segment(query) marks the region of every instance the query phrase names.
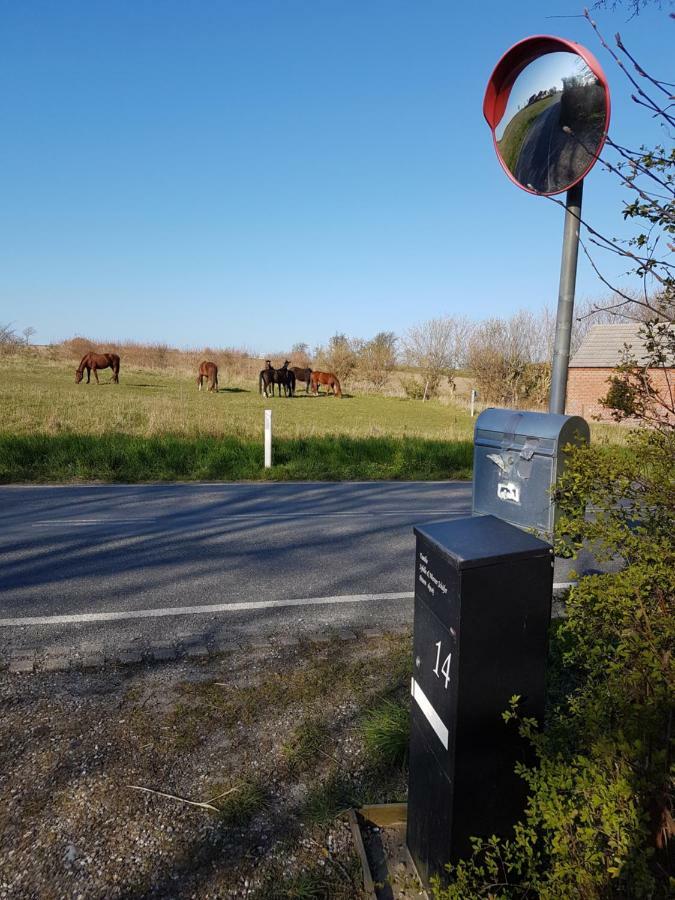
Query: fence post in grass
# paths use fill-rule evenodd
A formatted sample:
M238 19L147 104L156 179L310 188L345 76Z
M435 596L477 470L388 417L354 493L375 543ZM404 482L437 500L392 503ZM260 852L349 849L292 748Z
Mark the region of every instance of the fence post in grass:
M477 391L474 389L471 390L470 407L470 414L473 419L475 412L475 402L477 395Z
M423 398L423 402L425 402L427 398L428 389L429 385L429 379L427 379L425 386L425 388Z
M272 410L266 408L264 418L264 468L272 468Z

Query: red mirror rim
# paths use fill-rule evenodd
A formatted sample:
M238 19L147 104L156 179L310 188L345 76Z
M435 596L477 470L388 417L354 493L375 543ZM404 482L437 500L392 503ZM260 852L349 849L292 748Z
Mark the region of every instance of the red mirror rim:
M483 104L483 114L492 132L494 148L500 163L510 180L524 191L540 196L549 196L564 192L580 182L588 173L595 163L604 145L610 121L610 95L608 83L602 67L593 54L584 46L566 39L549 35L537 35L526 38L512 46L501 58L494 69L488 83ZM603 130L604 134L596 154L582 174L573 182L561 190L549 192L539 192L526 187L516 180L503 161L498 149L495 134L495 130L505 111L510 93L517 76L531 62L537 58L552 52L572 52L581 57L600 81L604 89L606 101L606 116Z

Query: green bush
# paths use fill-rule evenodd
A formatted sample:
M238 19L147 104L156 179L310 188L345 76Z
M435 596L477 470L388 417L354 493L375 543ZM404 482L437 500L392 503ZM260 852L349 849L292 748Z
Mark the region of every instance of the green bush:
M675 543L675 433L641 431L631 436L629 454L604 447L572 449L571 465L557 486L564 513L559 529L559 544L573 551L590 542L598 556L621 556L626 566L617 573L585 577L569 594L566 618L553 635L552 648L566 689L550 691L546 727L539 733L533 721L519 719L516 699L505 717L533 743L538 765L517 768L529 787L525 814L510 839L476 838L472 857L448 868L452 884L434 889L437 900L529 898L544 900L598 900L606 898L666 898L675 886L671 874L675 825L673 818L672 710L675 682ZM597 510L589 521L584 514L588 504Z
M426 388L427 397L433 397L438 387L438 383L427 388L427 382L425 378L421 379L415 376L400 376L400 382L407 399L420 400L424 399ZM433 390L429 389L433 387Z

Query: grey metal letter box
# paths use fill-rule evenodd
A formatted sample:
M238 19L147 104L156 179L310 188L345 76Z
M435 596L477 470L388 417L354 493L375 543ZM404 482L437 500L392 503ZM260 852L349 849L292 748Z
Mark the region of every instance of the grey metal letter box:
M484 411L476 420L474 439L473 515L490 514L521 528L532 528L546 535L552 534L557 514L551 489L564 468L565 460L564 447L568 444L588 443L590 438L589 426L583 417L492 408Z

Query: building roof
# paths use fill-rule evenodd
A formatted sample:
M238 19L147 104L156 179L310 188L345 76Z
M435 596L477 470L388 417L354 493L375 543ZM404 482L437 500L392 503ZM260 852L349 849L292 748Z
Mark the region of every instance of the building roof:
M639 363L647 361L644 352L644 341L638 333L643 326L641 322L628 323L593 325L584 338L580 347L569 363L570 368L613 368L620 363L625 345L629 345L632 349L632 353Z

